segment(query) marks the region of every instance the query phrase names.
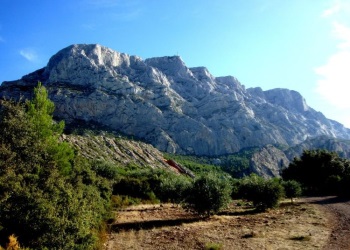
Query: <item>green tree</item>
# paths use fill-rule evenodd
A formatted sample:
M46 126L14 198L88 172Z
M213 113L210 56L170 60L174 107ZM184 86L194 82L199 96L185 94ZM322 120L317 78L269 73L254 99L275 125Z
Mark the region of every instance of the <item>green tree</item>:
M58 141L59 136L63 133L64 125L63 121L58 122L58 123L53 120L54 104L53 102L49 100L48 95L46 88L42 86L40 81L38 85L34 90L34 96L33 100L26 102L28 119L33 128L34 138L38 145L44 147L48 154L53 159L44 159L52 161L52 163L57 165L62 173L68 174L71 169L71 165L70 162L73 158L73 150L68 143Z
M244 199L251 201L256 209L260 211L264 211L268 208L272 208L278 205L279 202L283 195L283 188L277 179L266 180L259 176L253 174L249 176L242 179L239 187L238 196Z
M291 199L291 203L293 203L293 198L295 198L299 197L302 193L302 189L300 183L294 180L290 180L288 181L284 181L283 180L282 185L284 189L285 195L286 197Z
M159 190L158 188L157 196L162 200L160 201L171 202L175 204L179 204L184 201L186 196L186 192L188 191L190 183L189 180L181 176L171 175L170 175L161 179Z
M197 213L209 216L214 213L216 213L230 202L231 187L228 181L220 178L216 176L210 174L208 175L202 176L196 179L193 184L188 191L189 193L187 200L187 206L197 212Z
M52 119L53 105L48 98L46 89L40 83L35 91L33 100L25 103L18 103L10 101L2 100L0 110L0 166L0 246L4 243L8 236L14 234L19 237L23 245L36 249L95 249L98 240L96 233L103 218L108 212L109 197L111 193L110 184L96 174L87 161L75 155L73 149L66 143L59 141L63 128L64 123L57 123Z
M348 171L350 164L348 160L340 158L335 152L329 152L325 150L305 150L300 158L296 158L290 163L289 167L282 171L282 176L284 180L295 180L303 185L308 193L325 194L335 194L339 193L340 187L343 179Z

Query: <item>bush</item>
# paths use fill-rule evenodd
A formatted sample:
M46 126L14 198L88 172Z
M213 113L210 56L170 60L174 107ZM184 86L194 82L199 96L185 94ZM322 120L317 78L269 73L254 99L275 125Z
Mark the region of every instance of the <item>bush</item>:
M152 191L148 182L146 178L139 178L127 177L123 177L116 183L115 184L113 188L113 194L116 195L125 195L142 199L148 199L149 195Z
M190 184L189 178L171 172L159 169L143 168L136 168L132 167L123 171L117 179L114 185L113 192L114 195L122 195L141 199L145 202L159 202L159 199L164 202L172 202L178 204L182 202L185 198L185 192Z
M195 211L200 214L204 215L209 216L213 213L217 213L217 212L228 204L230 200L231 188L228 181L224 179L221 179L216 176L208 174L210 175L202 176L196 179L191 187L190 186L189 193L187 199L187 207Z
M276 180L272 179L270 180L266 180L256 175L252 174L252 175L241 180L239 187L238 196L253 202L254 207L258 210L263 211L268 208L272 208L278 205L279 200L283 197L283 188L281 184Z
M92 168L99 176L112 180L116 179L116 178L118 174L118 167L110 163L102 161L94 161L92 164Z
M220 243L214 243L210 242L210 243L205 244L205 248L203 249L208 250L219 250L223 249L223 245Z
M297 183L299 182L292 180L288 180L290 181L284 181L283 180L282 185L284 189L285 195L286 197L291 199L292 204L293 202L293 198L295 198L299 197L302 193L302 189L300 183Z
M157 196L164 202L171 202L175 204L179 204L185 200L187 190L189 189L190 183L188 180L181 176L170 176L161 179L160 187L157 193Z

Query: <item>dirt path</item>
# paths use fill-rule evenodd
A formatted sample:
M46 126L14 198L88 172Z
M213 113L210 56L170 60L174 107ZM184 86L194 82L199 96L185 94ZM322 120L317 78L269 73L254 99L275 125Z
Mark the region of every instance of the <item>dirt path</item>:
M307 203L311 203L318 204L326 213L329 217L333 228L328 242L324 249L329 250L346 249L350 249L350 200L345 200L340 198L334 197L312 197L308 198L304 198L301 200Z

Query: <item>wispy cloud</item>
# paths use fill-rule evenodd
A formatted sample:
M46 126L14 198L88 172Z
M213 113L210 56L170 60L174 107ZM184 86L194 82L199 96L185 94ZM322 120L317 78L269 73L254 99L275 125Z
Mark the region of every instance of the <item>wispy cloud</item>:
M336 108L340 111L344 111L346 114L350 108L350 100L349 96L350 90L350 72L349 68L350 62L350 28L344 25L334 21L333 26L333 34L338 40L337 48L338 48L337 52L330 56L326 64L315 69L316 74L317 74L321 77L317 82L316 90L328 103Z
M338 48L341 49L349 49L350 47L350 28L346 26L335 21L334 23L333 21L333 33L335 37L341 41L338 45Z
M339 12L340 11L342 6L341 5L341 1L339 0L334 0L332 6L324 10L321 16L324 17L329 17Z
M315 69L315 73L320 77L318 78L315 91L319 94L328 105L334 108L331 115L336 119L343 122L346 126L350 128L350 115L349 111L350 107L350 100L349 96L350 90L350 72L349 68L350 62L350 30L349 23L347 23L348 17L350 13L350 2L347 0L333 0L332 4L328 9L324 10L321 16L330 19L332 27L331 34L336 40L336 44L335 45L336 51L330 56L325 64ZM344 20L341 22L338 20Z
M26 49L21 49L19 52L19 54L27 60L31 62L38 62L38 54L34 49L30 48L24 48Z
M316 73L323 78L318 80L317 85L316 91L328 101L329 103L338 108L350 108L350 100L349 96L350 90L350 73L349 69L350 61L350 51L346 50L343 50L331 56L326 64L322 66L315 69Z
M345 15L346 19L350 12L350 1L348 0L333 0L330 6L322 12L321 16L324 18L331 18L336 17L341 15Z

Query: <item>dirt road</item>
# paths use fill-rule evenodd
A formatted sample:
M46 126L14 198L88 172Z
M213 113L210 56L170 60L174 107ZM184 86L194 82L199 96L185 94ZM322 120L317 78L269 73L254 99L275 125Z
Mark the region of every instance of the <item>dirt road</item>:
M330 237L328 243L324 249L329 250L337 250L350 249L350 199L345 200L340 198L334 197L311 197L309 198L303 198L302 201L309 203L317 204L324 210L332 224L332 232Z

